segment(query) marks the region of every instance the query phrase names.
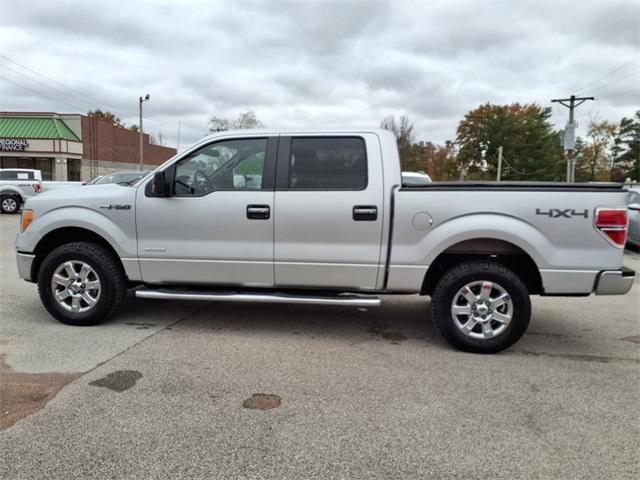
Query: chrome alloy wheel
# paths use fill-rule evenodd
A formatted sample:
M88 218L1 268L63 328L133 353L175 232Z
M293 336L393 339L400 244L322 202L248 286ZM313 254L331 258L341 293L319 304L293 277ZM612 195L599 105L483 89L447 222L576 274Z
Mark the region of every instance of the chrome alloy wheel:
M485 280L471 282L464 286L454 295L451 307L451 314L457 328L467 336L478 339L489 339L499 335L506 330L513 317L514 307L510 296L504 288L497 283Z
M14 212L18 210L18 202L14 199L16 198L8 197L2 200L2 207L4 211L10 212Z
M82 261L76 260L69 260L58 266L54 272L51 282L51 289L55 299L60 306L68 311L81 313L91 310L97 303L100 296L101 288L100 280L94 269L88 264Z

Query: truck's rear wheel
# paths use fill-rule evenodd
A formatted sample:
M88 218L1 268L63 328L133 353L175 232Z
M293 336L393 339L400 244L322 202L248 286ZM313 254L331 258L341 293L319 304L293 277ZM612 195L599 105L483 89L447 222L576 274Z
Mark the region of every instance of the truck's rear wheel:
M98 324L104 321L120 307L126 292L125 278L120 264L111 251L100 245L87 242L75 242L58 247L46 256L39 270L38 281L39 294L42 302L51 315L63 323L72 325L85 326Z
M461 350L478 353L495 353L510 347L523 335L529 324L531 308L527 287L518 275L510 269L496 262L481 260L474 260L459 264L446 273L437 284L432 297L432 315L435 324L447 341Z
M7 214L13 214L18 213L21 204L19 196L14 195L4 195L0 197L0 212Z

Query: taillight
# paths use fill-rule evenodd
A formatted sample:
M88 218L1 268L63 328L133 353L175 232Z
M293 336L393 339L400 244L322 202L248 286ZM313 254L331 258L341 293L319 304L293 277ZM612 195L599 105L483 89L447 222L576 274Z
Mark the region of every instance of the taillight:
M35 193L40 193L42 189L41 184L37 183L34 183L33 186Z
M600 232L611 242L616 246L623 248L626 242L628 222L627 212L627 208L600 208L596 210L595 219L595 228Z

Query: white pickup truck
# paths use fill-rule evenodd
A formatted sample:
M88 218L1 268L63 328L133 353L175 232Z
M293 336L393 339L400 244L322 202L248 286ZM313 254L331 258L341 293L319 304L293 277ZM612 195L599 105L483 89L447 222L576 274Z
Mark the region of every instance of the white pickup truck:
M62 181L43 181L41 171L34 169L10 168L6 169L0 169L0 213L9 214L16 214L27 199L37 194L54 190L84 185L84 182Z
M16 245L18 268L21 278L38 284L40 297L47 310L64 324L83 325L101 323L120 306L128 288L134 288L137 297L162 299L306 303L330 305L374 306L380 303L377 294L416 294L432 296L432 318L447 341L464 350L489 353L506 349L522 336L530 322L530 295L624 294L632 287L634 272L622 266L627 227L626 190L619 184L487 183L431 183L420 186L403 186L396 142L391 133L381 130L327 131L278 131L260 130L216 133L182 152L133 185L100 185L90 188L62 190L27 200Z
M42 178L40 170L12 168L10 169L0 169L0 213L9 214L13 214L18 213L22 204L29 198L41 192L42 188Z

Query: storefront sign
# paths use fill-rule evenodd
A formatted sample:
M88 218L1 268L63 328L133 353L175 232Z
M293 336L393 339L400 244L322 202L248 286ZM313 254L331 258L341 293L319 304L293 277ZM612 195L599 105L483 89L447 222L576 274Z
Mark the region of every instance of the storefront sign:
M8 139L0 139L0 151L24 151L29 144L25 139L19 138L12 138Z

